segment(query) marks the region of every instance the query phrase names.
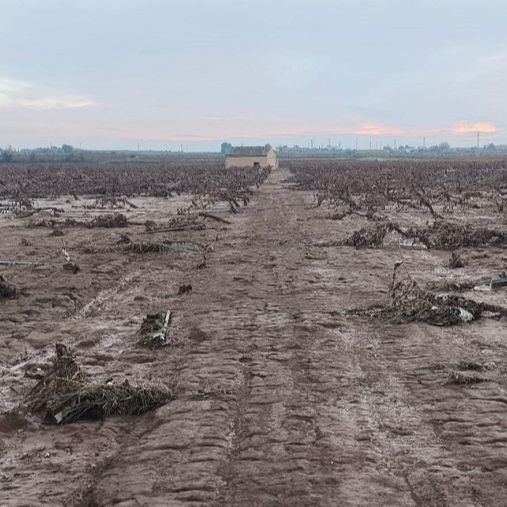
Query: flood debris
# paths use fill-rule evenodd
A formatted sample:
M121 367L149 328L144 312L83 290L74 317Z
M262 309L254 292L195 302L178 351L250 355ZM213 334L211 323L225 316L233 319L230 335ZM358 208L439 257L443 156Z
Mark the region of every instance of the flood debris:
M467 281L447 281L431 282L426 285L426 289L435 292L460 292L472 290L477 291L489 291L507 287L507 274L504 272L495 277L489 278L490 277L485 277L478 279Z
M492 381L488 377L475 373L467 372L451 371L447 379L447 384L452 385L467 385L474 384Z
M99 420L110 416L129 415L137 415L157 408L174 399L173 391L166 386L158 385L131 384L127 379L121 383L108 382L103 384L91 382L75 361L73 353L67 346L58 343L51 367L27 395L25 401L29 411L41 417L43 422L47 424L65 424L85 419L90 420Z
M153 241L140 241L132 242L132 241L125 245L124 250L125 252L138 254L153 253L161 253L166 252L171 249L171 243L167 241L163 241L157 242Z
M15 208L15 216L18 218L27 218L31 217L36 214L42 212L49 212L56 217L60 216L60 214L65 212L65 210L60 208L53 207L49 207L35 208L33 206L30 208Z
M353 246L359 249L364 248L381 248L387 234L394 231L406 239L412 240L412 245L421 244L427 249L450 250L466 247L502 246L507 244L507 233L485 228L474 228L469 225L463 225L437 220L431 226L403 228L396 223L388 221L378 222L360 229L356 231L343 242L347 246Z
M465 267L465 263L461 257L457 252L452 252L448 262L448 265L450 269L456 269Z
M65 220L43 219L36 221L32 221L27 225L32 228L39 227L43 227L60 230L64 227L106 228L126 228L129 224L126 216L120 213L115 213L113 214L109 214L99 215L95 217L90 221L81 221L70 218L66 218Z
M116 243L118 245L123 244L127 244L131 243L132 240L131 239L128 235L128 234L121 233L119 236L120 236Z
M137 210L138 206L128 200L126 196L117 197L115 196L105 196L103 197L97 198L93 204L89 206L85 206L85 208L108 208L112 209L129 207Z
M192 290L192 285L188 284L185 284L180 286L178 291L178 295L183 295L191 292Z
M217 215L206 212L199 212L199 216L210 219L217 222L226 224L230 225L231 221L218 216Z
M387 222L376 223L360 229L360 230L354 232L350 237L345 240L344 244L347 246L353 246L358 249L371 248L381 248L385 237L389 232L400 229L396 224L387 221Z
M0 300L7 299L13 299L17 297L18 293L18 292L15 286L7 282L4 277L0 274Z
M78 264L72 261L70 254L67 250L64 243L62 246L61 253L65 260L65 261L63 265L63 270L72 272L73 274L77 274L80 270L80 268Z
M378 318L397 324L413 322L424 322L438 326L451 326L471 322L479 319L483 316L496 317L507 315L507 308L481 303L460 296L448 294L435 294L420 288L416 282L409 276L397 281L397 270L403 263L398 261L395 266L389 292L390 302L384 305L375 305L366 309L355 309L350 313Z
M128 222L127 217L123 214L119 213L115 213L111 215L99 215L92 220L89 224L89 227L94 228L123 228L128 226Z
M139 332L140 337L138 343L142 346L154 349L166 346L171 343L170 326L172 319L172 311L168 311L164 313L150 314L145 317L140 327Z
M196 269L199 270L206 269L208 266L206 260L206 254L204 251L201 262L196 266Z
M507 274L504 270L497 278L491 280L490 284L492 289L503 287L507 287Z
M469 247L501 246L507 244L507 233L485 228L475 228L467 224L463 225L442 221L435 221L433 225L429 227L421 227L411 228L403 232L406 236L414 236L429 249L454 250L458 248Z
M170 232L197 231L206 229L206 225L202 221L198 221L198 215L185 215L173 218L172 220L165 224L157 224L152 221L145 222L145 234L150 234Z

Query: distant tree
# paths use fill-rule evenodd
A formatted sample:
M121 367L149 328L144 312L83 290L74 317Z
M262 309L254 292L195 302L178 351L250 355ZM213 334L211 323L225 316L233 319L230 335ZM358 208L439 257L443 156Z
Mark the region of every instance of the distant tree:
M9 148L2 150L1 155L1 160L4 162L11 162L13 158L13 151L11 147L9 145Z
M451 147L450 147L449 143L445 142L443 142L438 145L438 151L439 151L443 152L450 151Z
M67 144L63 144L61 148L62 151L66 154L70 154L74 152L74 150L73 146Z
M223 142L221 145L221 154L227 155L231 150L232 148L232 144L227 142Z

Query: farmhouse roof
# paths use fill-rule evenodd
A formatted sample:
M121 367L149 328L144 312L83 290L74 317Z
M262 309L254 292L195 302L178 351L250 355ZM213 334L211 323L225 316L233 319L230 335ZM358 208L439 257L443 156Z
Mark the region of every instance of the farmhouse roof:
M232 147L228 155L230 156L245 157L266 156L271 148L269 144L264 146L250 146Z

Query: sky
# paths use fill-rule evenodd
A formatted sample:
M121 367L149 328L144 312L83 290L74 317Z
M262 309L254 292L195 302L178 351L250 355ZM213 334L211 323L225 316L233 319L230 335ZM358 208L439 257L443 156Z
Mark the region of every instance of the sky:
M119 149L218 150L222 141L238 144L337 145L364 148L396 144L429 145L445 141L455 146L475 146L479 130L481 143L507 144L507 0L0 0L0 147L10 145L16 148L68 144L89 149Z

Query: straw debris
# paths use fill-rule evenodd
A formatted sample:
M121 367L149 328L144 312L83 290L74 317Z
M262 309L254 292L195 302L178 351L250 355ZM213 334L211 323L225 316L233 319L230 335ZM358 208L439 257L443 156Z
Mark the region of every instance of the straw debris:
M56 352L52 366L44 376L28 394L26 400L29 410L33 413L40 415L45 424L65 424L80 420L96 420L111 416L132 415L138 415L161 406L174 398L172 391L165 386L141 385L133 385L126 380L122 383L109 383L101 384L91 383L85 374L77 364L70 349L62 344L56 344Z

